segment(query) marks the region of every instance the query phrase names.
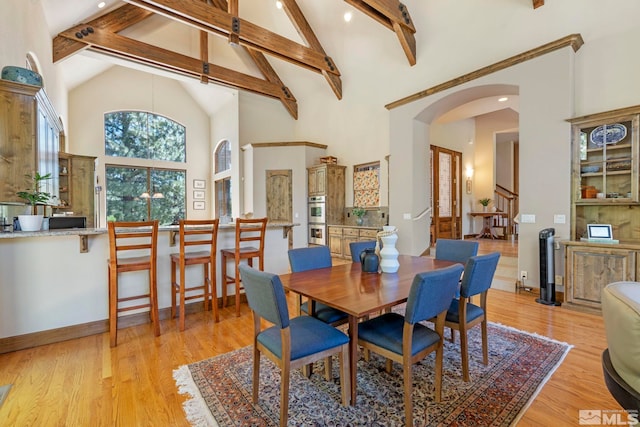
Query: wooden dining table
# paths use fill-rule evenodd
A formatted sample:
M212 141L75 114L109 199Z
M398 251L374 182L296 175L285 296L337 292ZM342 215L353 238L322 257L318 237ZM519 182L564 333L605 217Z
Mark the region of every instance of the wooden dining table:
M423 257L400 255L398 259L400 266L396 273L368 273L362 272L360 263L343 264L330 267L280 275L284 288L342 311L348 314L349 354L351 383L350 398L351 405L355 406L357 390L356 378L358 355L358 329L357 324L359 319L407 301L412 282L416 274L446 267L455 264L454 262Z

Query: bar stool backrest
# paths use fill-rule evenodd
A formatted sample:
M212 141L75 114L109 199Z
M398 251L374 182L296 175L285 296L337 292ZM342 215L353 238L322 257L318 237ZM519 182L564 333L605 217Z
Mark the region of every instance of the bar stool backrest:
M180 255L184 258L185 248L195 246L208 246L208 250L212 256L215 256L217 248L217 236L219 223L218 219L208 219L204 220L180 220L179 225L180 229ZM204 247L201 248L201 250L205 250Z
M262 258L264 252L266 229L268 218L246 219L237 218L236 221L236 242L235 244L236 254L239 254L238 249L244 246L257 246L257 250ZM250 241L249 245L245 244Z
M136 255L149 257L151 263L155 264L157 257L157 248L158 220L129 222L125 221L115 222L112 221L108 222L108 230L110 249L110 255L109 262L114 266L118 266L118 258L122 252L126 252L132 256ZM139 251L134 253L128 251Z

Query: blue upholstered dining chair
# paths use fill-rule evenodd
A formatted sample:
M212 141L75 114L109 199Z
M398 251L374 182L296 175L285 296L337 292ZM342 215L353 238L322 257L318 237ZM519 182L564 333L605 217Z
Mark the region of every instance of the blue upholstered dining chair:
M445 260L454 262L458 262L464 265L470 257L477 255L479 244L477 241L462 240L454 239L438 239L436 242L436 252L435 259L440 260ZM451 329L451 342L455 342L455 336L454 329ZM460 292L456 291L456 298L460 298Z
M258 403L260 368L260 357L262 353L281 369L280 426L287 426L289 393L290 371L338 353L340 357L340 381L342 405L347 406L349 402L350 378L349 372L349 339L347 335L335 328L311 316L299 316L290 319L284 290L280 279L277 275L257 270L244 264L239 267L249 306L253 315L254 322L252 403ZM262 330L261 318L274 325Z
M442 260L446 260L466 264L466 261L471 257L477 255L479 244L477 241L450 239L438 239L436 242L436 250L435 259Z
M366 350L370 350L387 358L386 371L391 372L393 360L403 365L405 420L406 426L412 426L412 365L421 360L429 353L436 351L435 372L435 401L440 402L442 379L443 345L443 334L446 313L454 297L463 269L462 265L457 264L448 267L418 274L414 278L407 301L405 315L403 316L397 313L386 313L358 324L358 344ZM418 322L435 318L435 330Z
M329 267L333 266L329 246L313 246L309 247L290 249L288 252L290 267L292 272L299 272L316 269ZM336 309L322 303L309 300L303 303L301 296L298 296L297 304L298 306L298 315L307 314L313 312L313 316L324 322L333 326L338 326L348 321L348 315L342 311ZM330 357L325 360L325 377L327 381L331 380L332 373L332 362ZM305 375L309 376L313 372L311 363L305 371Z
M292 273L322 268L331 267L332 263L329 246L314 246L310 247L291 249L288 252L290 266ZM340 311L321 303L315 302L315 306L313 312L315 317L324 322L336 326L339 324L346 323L348 317L346 313ZM310 300L300 304L300 314L304 313L308 314L311 312L309 304Z
M361 262L360 256L362 252L366 249L370 249L375 248L376 244L375 240L370 241L362 241L350 242L349 244L351 256L353 262Z
M460 288L460 298L452 301L446 316L445 326L460 331L460 339L463 381L469 381L469 373L467 331L477 324L481 324L482 338L483 364L488 365L488 347L486 306L488 290L491 286L500 255L499 251L490 254L471 257L466 264ZM473 304L469 299L476 295L480 295L480 306Z

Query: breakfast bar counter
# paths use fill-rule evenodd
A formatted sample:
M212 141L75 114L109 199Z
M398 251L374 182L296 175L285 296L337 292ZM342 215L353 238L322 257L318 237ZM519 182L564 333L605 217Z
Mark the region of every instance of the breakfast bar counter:
M109 243L106 229L66 229L31 232L0 233L0 353L31 347L33 343L40 344L108 331L108 295L107 262L109 255ZM161 317L165 317L171 305L170 254L178 251L176 234L179 226L162 226L159 231L157 264L158 270L158 299ZM265 243L265 270L278 274L288 272L289 233L300 224L284 223L269 223ZM133 294L147 286L146 272L132 272L121 277L122 288ZM219 226L218 249L234 247L235 243L235 224L225 224ZM187 279L201 280L202 269L187 269ZM218 255L217 266L217 291L221 296L220 259ZM86 250L82 250L82 239L86 239ZM229 285L228 292L233 295L233 285ZM81 247L79 251L78 235L81 239Z

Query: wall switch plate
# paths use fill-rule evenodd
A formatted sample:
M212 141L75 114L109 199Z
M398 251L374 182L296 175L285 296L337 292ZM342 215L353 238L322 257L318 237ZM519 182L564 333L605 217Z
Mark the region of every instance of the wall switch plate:
M404 213L403 215L403 219L406 220L410 220L411 218L411 214L409 213Z
M554 214L554 223L557 224L563 224L566 222L566 218L565 215L560 214L556 214L555 216Z
M521 222L524 223L535 223L535 214L522 214L521 217Z

